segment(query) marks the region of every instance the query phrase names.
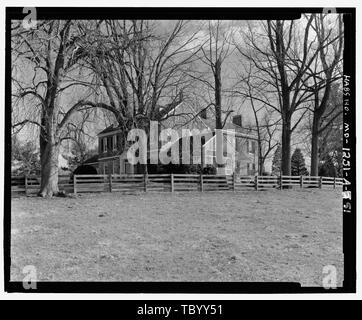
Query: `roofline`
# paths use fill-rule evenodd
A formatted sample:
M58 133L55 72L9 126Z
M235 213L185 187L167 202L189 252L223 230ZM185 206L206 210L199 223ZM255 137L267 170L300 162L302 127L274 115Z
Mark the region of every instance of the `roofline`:
M184 103L184 101L181 101L181 102L174 107L174 108L164 115L164 117L160 120L164 120L162 119L167 116L172 112L178 108L178 107Z
M194 118L198 118L199 122L200 120L202 124L208 129L210 129L206 123L205 123L200 115L200 112L196 112L193 106L191 105L189 105L192 111L192 114L196 117ZM184 104L184 101L181 101L176 107L168 112L164 117L168 116L171 112L177 109L180 105ZM210 106L203 108L205 109L209 107ZM160 119L163 120L165 119Z
M122 156L120 155L116 155L114 156L110 156L106 157L98 158L98 162L101 160L114 159L119 158Z
M84 163L81 165L91 165L89 166L99 164L99 162L93 162L89 163Z
M115 133L122 132L122 130L118 128L115 128L117 129L104 133L100 132L102 133L97 134L97 136L101 138L102 137L108 136L113 134Z
M235 130L235 132L234 130L235 136L247 138L255 140L259 140L258 139L256 136L252 135L239 132ZM222 129L223 132L230 132L230 129L225 129L227 130Z

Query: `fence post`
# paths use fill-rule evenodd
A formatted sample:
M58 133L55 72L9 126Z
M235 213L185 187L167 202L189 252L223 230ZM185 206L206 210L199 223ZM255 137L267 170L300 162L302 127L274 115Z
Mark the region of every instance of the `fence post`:
M236 179L236 174L237 173L233 172L233 191L235 191Z
M281 191L283 186L282 176L281 174L279 177L279 185Z
M109 183L109 192L112 192L112 174L110 173L108 177Z
M255 190L258 191L258 177L256 174L255 179Z
M334 184L333 185L335 190L336 186L336 177L334 177Z
M74 175L73 178L73 183L74 193L76 196L77 192L77 184L76 179L77 181L77 175Z
M28 194L28 178L26 174L25 176L25 191L26 197Z
M322 181L323 177L321 175L319 178L319 187L321 190L322 186Z
M203 192L204 190L203 180L203 176L201 172L200 175L200 191Z
M300 187L303 188L303 177L301 174L300 179Z
M174 176L171 172L171 192L174 192Z
M148 174L146 171L144 174L144 192L147 192L147 188L148 178Z

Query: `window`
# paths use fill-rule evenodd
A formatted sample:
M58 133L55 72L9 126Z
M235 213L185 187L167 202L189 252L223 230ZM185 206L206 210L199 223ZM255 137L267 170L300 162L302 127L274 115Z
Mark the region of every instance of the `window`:
M109 164L110 163L106 162L104 164L105 171L104 169L104 174L108 175L110 173L109 170Z
M107 138L103 138L103 153L106 153L107 151Z
M241 150L241 142L239 138L236 138L235 145L235 150L236 152L240 152Z
M247 147L247 151L248 153L252 153L254 154L256 150L256 142L251 140L248 140Z
M113 141L112 136L108 136L110 137L107 137L108 150L113 150Z
M117 135L114 135L113 138L113 151L116 151L117 149L117 137L118 139Z
M251 152L255 154L256 150L256 142L254 141L252 141L252 146L251 150L252 148Z
M128 173L128 161L126 158L124 161L124 173Z
M205 158L204 162L205 161L204 165L206 165L210 164L210 165L214 164L214 157L209 155L206 155ZM196 160L195 162L197 162Z

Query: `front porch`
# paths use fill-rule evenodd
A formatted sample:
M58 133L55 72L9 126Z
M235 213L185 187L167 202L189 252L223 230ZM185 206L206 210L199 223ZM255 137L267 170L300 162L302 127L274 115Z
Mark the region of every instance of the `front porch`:
M99 159L99 163L98 170L99 174L134 174L138 173L137 167L136 166L129 163L127 157L127 153L125 152L120 155L109 157L101 158Z

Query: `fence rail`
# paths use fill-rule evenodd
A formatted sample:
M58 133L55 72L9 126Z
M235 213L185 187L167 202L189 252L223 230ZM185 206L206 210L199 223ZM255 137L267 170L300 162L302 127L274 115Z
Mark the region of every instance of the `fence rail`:
M132 175L120 174L114 174L110 175L74 175L74 177L64 176L58 176L58 182L59 190L74 194L94 192L121 192L126 193L151 192L208 191L222 191L265 190L273 188L281 189L298 187L301 188L336 188L342 186L345 182L343 178L312 176L261 176L217 175L185 174L136 174ZM40 177L36 176L14 176L11 180L11 188L12 194L24 194L28 195L35 194L40 190Z

